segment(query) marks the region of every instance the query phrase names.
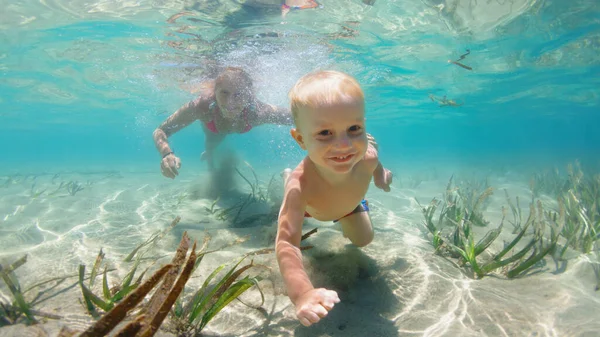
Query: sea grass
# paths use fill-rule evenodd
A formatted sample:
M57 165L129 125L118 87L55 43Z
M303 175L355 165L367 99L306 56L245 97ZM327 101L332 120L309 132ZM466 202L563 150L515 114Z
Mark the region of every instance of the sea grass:
M128 311L129 311L139 304L143 299L158 283L163 277L173 266L169 264L162 267L156 272L145 282L112 309L108 312L93 325L83 332L79 337L97 337L106 335L110 331L126 317Z
M251 279L245 278L244 279L227 288L225 292L220 296L215 303L203 316L198 329L200 331L210 322L215 315L219 312L228 304L233 300L237 298L244 292L257 283Z
M150 337L154 335L164 320L185 286L194 269L196 258L196 243L195 241L192 250L186 263L174 286L150 322L149 326L145 330L140 333L140 337Z
M105 255L102 250L102 248L101 248L99 253L98 254L91 272L91 274L89 282L89 287L93 289L93 287L98 270L103 260Z
M485 236L479 241L477 243L474 249L476 249L474 251L475 257L479 255L489 247L497 238L501 232L502 230L504 218L503 218L501 223L498 228L495 229L487 232Z
M149 324L167 298L185 260L187 252L189 248L189 242L190 240L186 232L184 232L178 248L173 258L171 263L174 267L169 270L160 287L152 296L147 307L147 318L145 323Z
M132 337L137 335L141 330L144 326L144 322L146 319L146 315L141 315L137 316L135 320L129 323L114 336L117 337Z
M126 262L131 262L133 258L137 253L138 251L147 246L156 242L161 239L173 228L178 224L181 219L178 215L165 230L155 232L151 237L141 244L136 247L124 260Z
M508 271L507 276L511 278L517 277L530 268L545 257L549 252L553 250L556 244L554 241L553 243L536 254L535 249L534 252L527 260L513 268Z
M14 271L22 265L28 260L26 255L16 261L5 268L0 264L0 276L3 280L9 289L20 311L26 316L28 323L32 323L36 322L35 318L31 312L31 306L25 299L20 286L18 279L14 273Z
M0 273L3 272L9 274L13 272L18 268L27 262L27 255L25 255L23 256L5 268L0 263Z

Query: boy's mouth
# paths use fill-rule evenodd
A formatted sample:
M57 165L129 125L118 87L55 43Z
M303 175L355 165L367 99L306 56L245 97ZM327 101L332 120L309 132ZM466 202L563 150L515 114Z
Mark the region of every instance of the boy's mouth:
M338 156L330 157L329 159L335 162L341 163L349 161L354 155L352 154L347 154L349 155Z

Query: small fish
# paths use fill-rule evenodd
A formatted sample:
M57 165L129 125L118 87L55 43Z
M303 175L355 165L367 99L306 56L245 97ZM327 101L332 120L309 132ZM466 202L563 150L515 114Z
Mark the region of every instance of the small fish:
M472 67L468 66L456 61L453 61L449 60L448 62L459 66L463 68L468 70L472 70Z
M470 49L466 49L466 53L461 55L456 61L448 60L448 63L451 63L459 66L463 68L468 70L472 70L472 68L471 67L459 62L460 61L464 59L469 55L470 55Z
M181 12L173 15L166 20L166 22L171 23L175 23L177 19L183 16L190 15L194 15L194 13L185 11L187 12Z

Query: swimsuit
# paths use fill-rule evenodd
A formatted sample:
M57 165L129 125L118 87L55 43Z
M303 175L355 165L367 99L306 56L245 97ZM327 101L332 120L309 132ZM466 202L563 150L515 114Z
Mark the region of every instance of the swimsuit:
M308 4L307 5L299 6L289 6L285 4L285 2L281 5L282 9L297 10L313 8L318 7L319 5L316 1L312 0L308 0Z
M251 110L253 113L255 109L255 104L248 105L250 106L244 108L242 112L244 120L246 124L246 126L243 131L239 132L240 133L245 133L251 130L252 126L248 120L248 110ZM217 135L219 132L216 127L216 125L214 119L213 120L206 122L205 123L206 128ZM216 102L217 101L213 102L209 105L209 112L213 112L216 106Z
M369 210L368 201L364 199L363 199L359 205L353 210L349 213L340 218L333 221L335 223L344 218L350 215L361 212L368 212ZM304 217L312 217L309 213L305 211Z

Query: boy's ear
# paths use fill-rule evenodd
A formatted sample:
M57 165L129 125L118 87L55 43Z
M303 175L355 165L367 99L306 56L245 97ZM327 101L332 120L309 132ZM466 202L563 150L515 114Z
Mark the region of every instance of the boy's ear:
M293 128L292 128L290 132L291 135L298 144L303 150L306 150L306 147L303 141L303 137L299 131L297 129Z

